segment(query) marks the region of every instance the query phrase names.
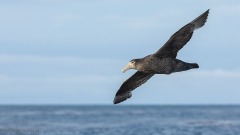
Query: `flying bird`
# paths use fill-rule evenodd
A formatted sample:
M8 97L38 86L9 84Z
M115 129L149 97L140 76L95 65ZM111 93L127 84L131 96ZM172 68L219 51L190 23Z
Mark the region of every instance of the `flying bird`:
M134 74L123 83L120 88L117 92L114 99L113 103L116 104L120 103L120 102L124 101L132 96L132 91L144 83L152 77L153 75L158 74L171 74L171 73L184 71L196 68L200 68L199 67L197 63L188 63L178 59L176 59L178 51L190 40L193 34L194 30L195 30L202 27L205 23L207 19L209 12L209 9L198 17L189 23L184 26L171 36L169 40L155 53L139 59L134 59L129 62L123 69L122 71L123 73L130 69L134 69L138 71Z

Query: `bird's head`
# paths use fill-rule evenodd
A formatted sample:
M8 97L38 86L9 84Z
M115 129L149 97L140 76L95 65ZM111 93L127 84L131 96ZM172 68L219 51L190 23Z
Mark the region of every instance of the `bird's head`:
M139 59L134 59L130 61L129 62L122 70L122 71L124 74L127 70L132 69L136 69L139 61L141 60Z

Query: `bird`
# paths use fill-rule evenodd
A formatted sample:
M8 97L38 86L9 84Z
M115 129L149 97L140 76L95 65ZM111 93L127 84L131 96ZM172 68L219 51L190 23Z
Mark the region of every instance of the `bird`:
M167 42L156 52L142 58L130 60L127 65L123 68L122 72L125 73L125 72L130 69L134 69L138 71L135 73L122 84L117 92L113 101L114 105L122 102L132 97L132 91L146 82L153 76L156 74L166 74L168 75L175 72L187 71L187 70L199 68L199 65L196 63L191 63L185 62L176 58L178 53L191 38L194 32L194 30L196 30L200 28L204 25L207 20L209 12L210 8L195 19L181 28L171 36Z

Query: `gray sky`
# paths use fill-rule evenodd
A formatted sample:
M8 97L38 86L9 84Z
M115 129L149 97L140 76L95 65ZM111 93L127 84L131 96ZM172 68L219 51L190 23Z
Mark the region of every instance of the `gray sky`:
M132 70L122 75L121 70L132 58L140 58L153 53L163 45L173 33L205 11L210 8L209 18L205 26L195 32L190 42L180 51L178 58L187 62L195 62L201 65L199 69L167 75L157 75L133 92L133 97L122 104L240 104L240 91L239 87L240 77L240 40L239 36L240 12L240 0L221 1L217 0L203 0L199 1L185 0L164 1L154 0L84 0L42 0L36 1L26 0L20 1L14 0L0 2L0 97L0 104L111 104L116 92L122 83L136 71Z

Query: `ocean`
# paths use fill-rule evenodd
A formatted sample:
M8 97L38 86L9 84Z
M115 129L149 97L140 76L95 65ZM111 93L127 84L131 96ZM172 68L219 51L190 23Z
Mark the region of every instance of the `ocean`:
M46 106L23 106L25 105L17 106L1 106L0 107L0 135L240 135L240 106L173 106L175 105L167 106L140 106L142 105L134 106L113 105L105 106L65 106L61 105L57 106L52 105Z

